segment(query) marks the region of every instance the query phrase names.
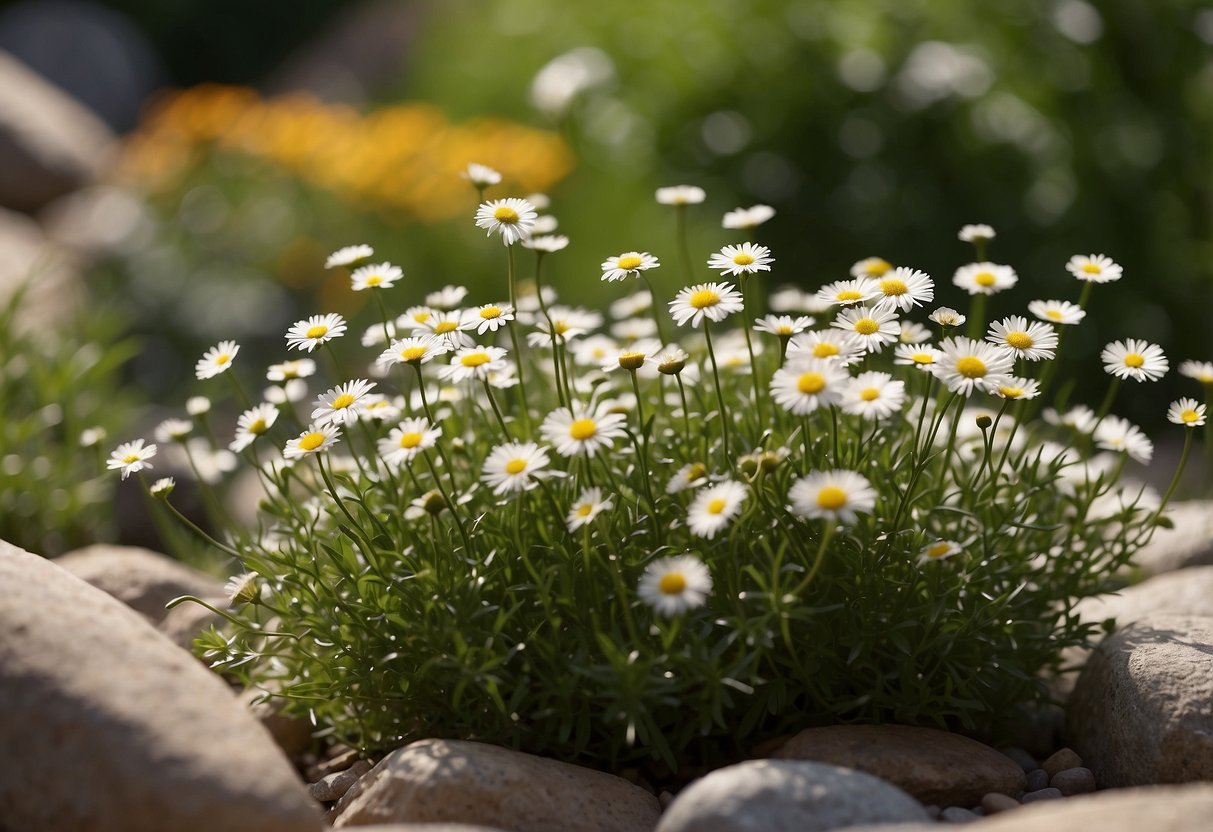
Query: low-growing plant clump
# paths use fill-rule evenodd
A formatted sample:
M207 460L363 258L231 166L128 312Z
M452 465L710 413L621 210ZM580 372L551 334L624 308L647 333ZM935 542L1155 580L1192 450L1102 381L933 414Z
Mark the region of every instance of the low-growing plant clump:
M422 287L360 245L336 251L327 265L350 270L352 290L371 293L381 318L361 334L338 314L315 314L285 333L290 357L269 368L266 401L247 398L255 371L241 364L237 343L222 341L196 364L210 400L226 399L244 410L231 426L203 399L165 436L177 443L199 435L240 455L264 485L259 526L211 541L241 563L225 625L198 640L211 666L287 699L330 737L371 751L430 736L469 738L612 768L655 761L669 767L732 759L761 740L811 725L842 721L891 721L983 729L1021 703L1046 698L1044 676L1059 671L1063 649L1088 642L1095 627L1074 615L1074 602L1104 592L1154 529L1169 497L1126 478L1126 466L1151 460L1151 440L1111 411L1119 386L1157 380L1169 367L1160 347L1130 338L1103 350L1110 391L1098 409L1040 404L1054 390L1066 330L1081 325L1090 292L1122 275L1106 256L1074 257L1067 267L1082 289L1075 300L1041 300L986 316L1016 282L1015 269L984 258L995 231L983 225L961 230L977 257L956 271L950 292L971 297L967 314L936 305L937 284L923 272L870 257L815 294L764 287L777 264L766 247L750 242L724 246L703 264L686 254L686 222L704 192L685 185L656 192L677 220L671 246L684 276L676 288L664 256L629 250L604 260L601 277L621 287L610 315L560 302L543 271L570 241L543 231L535 206L524 199L484 200L496 172L471 165L467 175L481 195L475 223L505 243L500 297L468 298L459 287ZM144 479L157 450L140 439L117 448L109 464L171 506L173 481ZM725 229L754 229L774 213L760 205L725 215ZM1189 429L1205 424L1205 405L1182 398L1168 415ZM334 347L359 336L366 351L356 364ZM1183 369L1209 386L1213 366L1190 363Z

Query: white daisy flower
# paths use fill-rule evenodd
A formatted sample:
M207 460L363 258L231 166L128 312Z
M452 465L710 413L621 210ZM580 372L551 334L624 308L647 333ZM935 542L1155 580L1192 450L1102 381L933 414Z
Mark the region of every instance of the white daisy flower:
M107 470L119 470L121 474L121 479L125 480L130 474L155 467L147 461L156 455L158 447L154 444L144 445L144 440L140 438L133 441L121 444L112 452L107 462Z
M197 361L195 368L196 377L200 380L207 379L218 375L228 370L239 351L240 347L235 341L225 340L205 352L201 359Z
M559 221L555 216L549 215L541 215L536 218L533 226L531 230L532 235L542 235L546 236L551 235L559 226Z
M900 332L898 340L900 344L915 344L927 342L932 338L932 331L923 325L916 322L906 320L902 320L900 324Z
M184 440L193 431L194 425L191 420L176 418L170 418L159 423L154 430L154 438L160 443L179 442Z
M855 279L841 280L825 285L816 293L815 298L821 303L831 305L856 305L879 297L881 293L874 280L866 277L861 277Z
M154 497L163 498L167 499L174 489L176 484L173 477L160 478L153 482L149 489L149 493Z
M1040 392L1038 381L1014 376L1007 376L989 389L990 393L1000 398L1018 400L1029 400L1037 398Z
M789 342L786 357L788 362L801 358L809 358L832 359L843 365L849 365L857 362L867 353L863 343L855 333L835 330L814 330L793 337Z
M782 338L787 338L804 332L815 323L814 318L806 316L776 315L771 314L755 320L754 330L778 336Z
M790 511L801 517L831 521L835 523L852 524L857 521L859 513L871 513L875 506L878 495L864 476L850 470L826 470L812 473L797 480L789 490Z
M500 233L504 244L511 245L530 236L538 215L531 203L519 198L507 198L482 203L476 212L475 223L478 227L486 229L489 236L496 232Z
M1053 358L1058 345L1058 337L1053 327L1047 323L1035 322L1029 323L1024 316L1010 316L990 325L985 340L1013 351L1016 358L1037 361Z
M659 373L665 375L678 375L686 368L689 358L689 354L677 346L667 348L658 355L654 362Z
M791 358L784 367L776 371L770 384L772 399L784 409L796 415L806 415L822 407L840 402L843 390L850 377L843 365L836 360L815 358Z
M1213 385L1213 362L1203 362L1188 360L1181 363L1179 367L1179 373L1184 376L1195 380L1203 384L1209 385Z
M536 222L532 232L538 236L531 236L522 242L523 247L543 253L554 253L568 247L569 240L567 236L542 233L539 220L547 219L541 216Z
M390 321L370 325L363 333L360 339L361 346L369 348L377 346L395 340L398 336L398 328L395 322Z
M943 353L939 349L929 344L902 343L896 346L894 351L893 364L903 366L913 366L922 371L930 372Z
M474 340L466 331L474 328L474 324L467 319L461 311L434 311L420 327L418 331L424 331L443 337L454 348L474 346Z
M613 503L610 497L603 498L602 489L595 487L590 487L583 490L572 506L566 519L566 525L571 533L590 524L603 512L613 508Z
M343 247L329 255L325 263L325 268L329 269L354 265L373 256L374 250L370 245L360 244Z
M377 288L388 288L403 276L403 272L399 267L387 262L364 266L354 270L351 274L352 291L360 291Z
M449 311L458 307L466 297L469 291L465 286L457 285L446 285L439 290L426 295L424 301L426 306Z
M600 405L593 409L578 404L573 410L562 408L552 411L545 419L540 428L541 435L561 455L567 457L582 454L593 457L599 449L609 449L614 443L614 439L625 435L626 417L620 414L608 412L606 408Z
M340 441L341 435L340 429L334 424L313 425L301 432L298 437L287 442L283 454L286 459L296 459L317 454L327 450Z
M529 333L527 339L531 346L550 346L555 340L563 343L586 334L602 325L604 319L600 313L582 308L559 305L549 307L547 316L539 319L536 323L536 332ZM549 317L551 322L550 331L548 323Z
M887 344L896 343L900 336L900 324L893 310L888 308L870 307L863 306L843 309L830 326L857 335L868 353L878 353Z
M657 327L655 321L650 317L634 317L613 323L610 328L610 335L624 342L645 339L651 339L657 335Z
M869 257L856 262L850 269L851 276L858 278L880 278L895 268L892 264L880 257Z
M960 267L954 274L953 283L973 295L981 294L990 295L1010 288L1016 284L1018 279L1016 272L1009 266L986 262L979 262Z
M671 478L668 482L665 489L666 493L671 495L701 486L708 481L708 469L701 463L690 463L681 467Z
M378 394L367 394L362 401L362 415L371 420L385 422L398 419L402 411L403 405L403 398L399 396L394 399Z
M78 442L80 447L87 448L97 446L107 438L108 434L104 427L96 426L85 429L81 432Z
M806 292L797 287L791 286L786 286L771 294L768 299L768 306L774 313L818 313L822 311L823 303L812 293ZM830 304L824 304L828 308Z
M747 487L734 481L727 480L705 488L697 493L687 509L687 526L692 535L712 539L739 513L748 493Z
M706 197L705 191L701 187L685 185L679 185L660 188L655 192L656 200L659 204L672 205L685 205L702 203Z
M238 454L254 442L258 436L262 435L272 427L279 415L279 410L270 403L262 403L250 409L245 411L238 417L236 433L234 439L229 445L229 449Z
M1001 384L1006 376L1011 372L1014 359L1012 353L995 345L960 336L946 339L941 344L942 355L934 366L936 376L945 383L949 390L968 396L976 389L986 391Z
M407 364L426 364L435 357L449 352L452 348L445 337L429 334L393 341L390 347L377 358L376 363L382 366L390 366L398 363Z
M186 404L186 412L192 416L200 416L208 413L211 409L211 403L210 399L204 396L194 396L187 399Z
M743 307L742 295L729 283L699 284L684 288L678 292L674 300L669 303L670 314L677 325L682 326L689 322L696 329L705 317L715 322L719 322L731 314L742 311Z
M626 319L646 313L652 308L652 294L645 290L640 290L611 303L609 307L610 317L616 320Z
M288 348L306 349L309 353L325 343L344 334L347 328L345 321L341 316L335 313L330 313L323 315L315 315L303 321L296 322L286 334Z
M1188 427L1200 427L1206 423L1206 406L1189 397L1183 397L1171 403L1166 416L1170 422Z
M1109 258L1103 255L1092 254L1088 256L1076 255L1070 258L1065 268L1076 278L1082 281L1097 283L1103 283L1112 282L1120 279L1123 272L1122 267Z
M551 207L551 200L549 196L543 193L536 192L527 195L525 198L538 210L546 210Z
M871 371L859 374L842 388L841 405L844 412L876 420L884 419L901 410L905 402L906 395L904 381L894 380L889 373Z
M923 547L919 555L918 563L938 562L956 556L962 552L962 547L954 541L948 540L938 540Z
M180 451L177 464L183 466L192 460L192 466L199 480L212 485L219 483L225 474L235 470L239 463L238 457L226 448L213 448L208 438L194 437L187 440L183 446L173 446L169 451Z
M933 311L927 318L941 327L958 327L964 324L968 320L966 316L949 307L940 307Z
M258 583L259 574L253 572L249 572L231 577L226 583L224 589L229 605L256 603L260 602L262 598L262 585Z
M1169 363L1160 347L1138 339L1128 339L1109 343L1100 354L1106 372L1119 378L1130 378L1139 382L1157 380L1164 376L1169 368Z
M604 372L610 372L620 369L631 371L637 371L649 363L662 349L662 344L655 340L640 340L619 350L607 361L600 366Z
M722 276L730 275L734 276L752 274L762 271L770 271L770 263L774 262L769 249L765 246L745 242L738 245L726 245L717 253L712 254L707 262L708 267L720 271Z
M575 364L579 366L589 366L600 367L612 356L618 353L620 346L616 340L604 335L593 335L586 338L573 342L569 348Z
M1098 420L1093 410L1085 405L1078 405L1063 413L1059 413L1052 408L1045 408L1041 415L1047 423L1073 429L1081 433L1088 434L1093 430Z
M388 436L379 439L377 443L378 452L385 462L394 467L410 461L422 451L434 446L442 431L441 426L432 426L425 418L410 418L404 420L391 430Z
M420 305L407 308L396 320L396 324L405 329L414 331L420 329L424 329L426 324L437 311L429 306Z
M491 372L502 370L506 363L505 358L507 351L502 348L490 346L476 346L459 349L453 356L448 364L438 369L439 378L456 384L467 379L485 380Z
M267 380L278 382L282 382L292 379L299 379L312 376L316 371L316 364L312 359L306 359L290 360L269 366L266 376Z
M364 379L357 379L332 388L315 400L315 408L310 416L317 426L332 424L338 425L356 422L359 418L362 408L362 399L376 384Z
M475 328L479 335L494 332L516 318L513 308L507 304L501 303L499 304L486 304L474 309L466 310L463 314L466 323Z
M990 226L986 224L967 224L962 227L958 234L958 239L967 243L987 242L995 238L995 230Z
M934 283L930 276L921 271L905 267L897 267L882 277L873 279L873 285L878 292L875 307L880 308L895 308L903 312L911 310L915 306L923 305L934 299Z
M1096 427L1094 435L1097 446L1102 449L1127 453L1129 457L1143 464L1149 463L1153 453L1153 444L1139 428L1126 420L1115 416L1106 416Z
M660 267L659 259L647 252L629 251L617 256L607 258L600 266L602 273L601 280L609 282L621 281L628 277L639 277L640 272Z
M1028 305L1028 310L1036 317L1041 320L1060 325L1074 325L1079 323L1087 313L1078 305L1067 301L1053 300L1033 300Z
M498 495L529 490L537 486L536 474L549 465L549 458L545 450L533 442L509 442L494 448L487 458L483 466L481 478Z
M728 229L748 230L756 227L773 218L776 212L772 207L764 204L760 204L745 208L738 208L725 214L722 220L722 227Z
M667 618L672 618L704 604L712 588L712 581L708 568L699 560L690 554L673 557L663 558L650 564L646 569L639 583L638 594L642 601L657 614Z
M472 162L467 164L464 170L460 171L459 176L467 181L480 191L498 184L502 181L502 174L493 168L482 164Z

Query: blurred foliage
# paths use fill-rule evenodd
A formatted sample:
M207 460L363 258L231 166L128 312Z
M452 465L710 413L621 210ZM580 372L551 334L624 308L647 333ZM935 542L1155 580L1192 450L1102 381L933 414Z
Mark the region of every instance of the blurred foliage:
M1078 0L992 0L978 4L952 0L753 0L682 0L581 4L553 0L447 1L434 8L425 37L418 39L407 74L407 92L456 114L538 115L565 130L582 163L555 196L573 192L594 210L560 217L582 272L615 250L637 248L669 253L669 232L651 199L653 185L687 181L708 188L707 211L766 201L780 213L760 234L779 260L774 276L813 287L844 275L849 264L869 253L928 271L945 283L969 252L947 234L965 223L986 221L998 230L992 259L1013 265L1034 296L1070 298L1077 290L1062 268L1071 254L1105 252L1126 268L1122 290L1096 300L1092 322L1074 344L1092 354L1113 337L1136 336L1171 344L1176 358L1213 358L1205 311L1213 300L1213 252L1210 235L1213 194L1213 11L1197 0L1106 0L1097 6ZM631 217L630 236L603 238L598 231L602 215ZM704 251L741 238L731 233L698 246ZM1161 399L1178 390L1173 374ZM1148 422L1150 406L1131 415Z
M103 476L109 438L127 429L133 408L128 396L120 391L121 366L136 352L132 343L121 339L115 318L95 309L57 332L17 326L23 296L19 293L0 307L0 402L4 403L5 417L0 422L0 538L30 551L49 556L95 542L113 539L113 476ZM83 448L81 438L88 431L97 439Z

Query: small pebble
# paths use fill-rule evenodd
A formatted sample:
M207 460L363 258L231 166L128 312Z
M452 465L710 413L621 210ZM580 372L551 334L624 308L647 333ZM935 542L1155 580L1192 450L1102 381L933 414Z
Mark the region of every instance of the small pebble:
M321 802L327 802L339 800L353 785L360 777L372 768L371 762L364 760L357 760L349 769L328 774L317 781L308 785L309 792L314 799Z
M675 795L668 791L662 791L658 797L661 807L663 811L668 808L670 804L674 801Z
M971 808L970 810L974 815L980 818L984 816L985 812L983 808L979 805Z
M1025 805L1035 802L1059 799L1065 797L1058 789L1050 787L1027 793L1023 796L1022 801Z
M1062 748L1052 755L1041 764L1041 768L1051 777L1061 771L1068 769L1082 767L1083 761L1076 752L1069 748Z
M1048 773L1041 769L1036 769L1026 774L1026 780L1025 791L1030 793L1048 787L1050 778Z
M940 820L946 823L967 823L976 820L979 816L968 809L961 807L952 806L944 808L940 814Z
M1060 791L1063 795L1068 796L1093 792L1097 789L1093 773L1087 768L1081 766L1060 771L1051 778L1050 785Z
M924 805L924 809L930 820L939 820L941 815L941 808L935 805Z
M986 815L991 815L1017 808L1020 806L1019 802L1013 798L1003 794L997 793L989 793L984 795L981 801L981 805Z
M1001 748L1001 752L1023 768L1025 773L1039 768L1039 764L1031 754L1021 748L1014 747Z

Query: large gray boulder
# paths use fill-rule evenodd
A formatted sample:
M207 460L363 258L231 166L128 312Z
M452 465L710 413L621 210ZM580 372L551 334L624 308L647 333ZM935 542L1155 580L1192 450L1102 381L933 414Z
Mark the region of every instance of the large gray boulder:
M1171 504L1166 513L1174 528L1157 528L1148 544L1140 549L1134 556L1134 564L1145 573L1151 575L1198 566L1213 565L1213 500L1195 500Z
M0 771L0 827L45 832L199 832L230 828L250 832L308 832L322 828L319 810L271 739L219 678L161 635L138 613L47 560L0 542L0 701L0 747L11 751Z

